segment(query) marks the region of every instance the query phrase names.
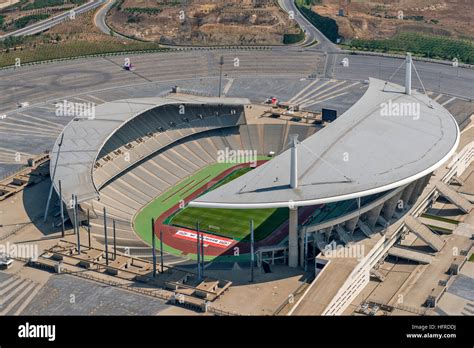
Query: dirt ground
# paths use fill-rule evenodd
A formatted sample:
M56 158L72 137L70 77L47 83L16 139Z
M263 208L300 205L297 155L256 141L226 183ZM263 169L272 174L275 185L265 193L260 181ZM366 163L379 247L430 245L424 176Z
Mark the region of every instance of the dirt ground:
M260 44L282 44L284 33L297 33L298 31L295 21L290 20L287 15L272 0L259 0L255 1L245 0L217 0L213 1L191 0L182 3L177 1L161 0L156 1L140 0L122 0L109 12L107 23L117 31L124 34L144 40L159 42L165 44L197 44L201 45Z
M448 37L474 39L474 33L472 0L351 0L341 1L349 5L341 7L339 0L321 0L319 4L313 6L313 10L321 15L330 17L336 20L341 35L345 38L373 39L388 38L402 32L414 32L439 35ZM338 16L340 8L344 8L344 16ZM398 18L401 13L404 19Z

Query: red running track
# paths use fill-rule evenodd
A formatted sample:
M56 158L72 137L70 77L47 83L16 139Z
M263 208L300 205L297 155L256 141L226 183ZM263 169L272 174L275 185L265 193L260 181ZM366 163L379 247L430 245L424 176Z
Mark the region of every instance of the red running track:
M159 237L161 230L163 233L163 243L173 248L181 251L182 256L189 254L197 254L196 236L194 239L176 235L178 230L185 231L196 232L185 228L181 228L164 224L166 219L179 209L179 202L160 216L155 220L155 234ZM205 233L206 236L218 238L230 242L227 246L211 243L205 243L205 256L229 256L234 255L234 248L238 246L239 254L245 254L250 252L250 243L246 241L238 241ZM196 198L231 173L237 169L247 167L249 163L244 163L235 166L226 170L201 187L193 193L184 199L186 204ZM288 234L288 220L263 240L255 243L255 248L275 245L281 242ZM314 207L305 207L299 209L299 221L304 221L309 217L314 209ZM257 166L267 162L265 161L258 161Z

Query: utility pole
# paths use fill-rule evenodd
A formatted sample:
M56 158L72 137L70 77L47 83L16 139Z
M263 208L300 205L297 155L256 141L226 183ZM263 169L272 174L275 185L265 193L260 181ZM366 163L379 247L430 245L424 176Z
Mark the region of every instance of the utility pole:
M251 265L251 282L254 282L254 223L252 219L250 221L250 235L251 243L250 247Z
M74 223L75 229L77 236L77 246L78 254L79 256L81 252L80 239L80 230L78 225L78 221L77 202L77 197L74 193L72 196L74 207Z
M64 211L62 197L62 191L61 180L59 180L59 196L60 202L59 200L60 206L61 224L62 234L61 234L64 239L65 236L65 232L64 215Z
M106 210L105 206L103 209L104 223L104 228L105 246L105 253L106 263L107 267L109 265L108 254L108 245L107 228Z
M88 208L87 212L87 216L88 226L87 231L88 229L88 241L89 251L91 248L91 234L90 217L90 212Z
M204 277L204 244L204 235L205 234L201 233L201 266L201 277Z
M160 232L160 259L161 269L161 273L165 272L164 271L163 258L163 233L161 229Z
M221 92L222 76L222 71L224 63L224 57L222 56L220 56L219 67L220 65L219 78L219 95L218 93L219 99L221 96Z
M196 225L196 230L197 236L196 240L197 244L197 270L198 278L200 281L201 277L201 273L200 266L201 268L200 261L200 243L199 236L200 238L199 229L199 222L197 222Z
M156 276L156 239L154 231L154 218L152 218L151 220L151 224L152 242L152 247L153 265L153 278L157 277Z
M304 239L304 270L307 271L307 267L308 253L308 235L306 231L305 230Z
M115 262L116 258L116 223L114 218L113 220L113 244L114 250L113 259Z

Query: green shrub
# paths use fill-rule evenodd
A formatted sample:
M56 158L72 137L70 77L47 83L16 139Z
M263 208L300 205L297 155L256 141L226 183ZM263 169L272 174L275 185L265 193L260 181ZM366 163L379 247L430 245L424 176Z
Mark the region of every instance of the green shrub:
M305 36L303 30L299 30L299 33L293 34L284 34L283 39L283 43L286 44L294 44L299 42L303 40Z
M455 57L460 61L470 64L474 64L474 45L469 41L453 39L439 36L433 36L415 33L402 33L392 38L380 40L369 40L355 39L349 44L352 48L371 51L382 51L386 52L391 51L411 52L415 54L430 58L451 60Z
M334 19L327 17L322 16L312 11L310 7L312 3L312 0L296 0L295 4L306 18L332 42L337 43L340 38L338 25Z
M131 14L147 14L152 15L157 14L161 12L161 9L157 8L146 8L132 7L128 7L130 8L125 8L124 11Z
M140 18L138 16L130 15L129 15L127 19L127 23L138 23L140 22Z
M14 24L15 28L20 29L26 27L28 24L40 21L48 18L50 14L34 14L36 15L31 15L22 17L14 21Z
M20 9L24 11L29 10L43 8L47 7L60 6L64 4L64 0L34 0L34 2L26 5Z

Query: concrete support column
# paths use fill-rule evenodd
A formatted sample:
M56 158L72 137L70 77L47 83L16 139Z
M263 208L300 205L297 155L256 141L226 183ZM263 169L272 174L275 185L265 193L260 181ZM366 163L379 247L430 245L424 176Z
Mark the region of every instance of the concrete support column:
M367 224L370 228L374 228L381 211L383 207L383 204L380 204L380 205L371 210L367 212Z
M385 219L385 220L390 221L394 213L398 203L403 191L401 191L385 202L382 210L382 214Z
M422 192L425 187L428 183L431 176L431 174L428 175L417 180L416 183L415 189L414 189L411 197L410 198L408 203L411 205L414 204Z
M304 266L305 248L305 233L300 233L299 238L299 259L299 263L302 268Z
M424 189L428 184L433 174L434 173L431 173L427 175L424 178L424 183L422 189Z
M403 190L403 192L401 198L401 199L403 202L404 206L409 205L409 200L411 196L416 185L416 181L411 183Z
M327 228L322 230L325 236L325 241L328 243L330 239L334 226L331 226Z
M289 210L289 252L288 263L289 267L298 267L298 228L298 208L296 207Z
M359 216L357 216L345 222L345 227L348 232L352 234L354 231L356 227L357 223L359 219Z
M416 184L410 197L408 201L409 204L411 205L415 203L417 199L418 198L422 183L422 178L419 179L415 181Z

